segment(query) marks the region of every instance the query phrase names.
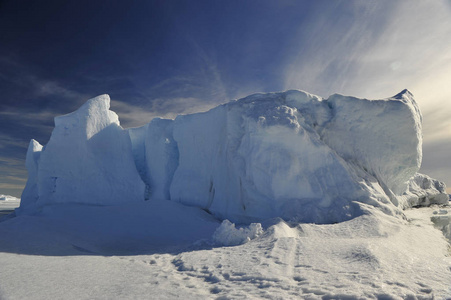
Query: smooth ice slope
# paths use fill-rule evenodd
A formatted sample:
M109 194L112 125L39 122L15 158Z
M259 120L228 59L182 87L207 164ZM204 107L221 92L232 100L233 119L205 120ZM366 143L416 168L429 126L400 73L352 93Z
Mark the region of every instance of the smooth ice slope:
M127 132L120 127L118 116L113 112L109 110L110 100L108 95L103 95L89 100L79 109L73 113L55 118L55 128L47 145L43 148L35 141L31 141L27 157L27 166L29 173L29 180L22 196L23 201L22 210L35 204L39 206L56 203L84 203L106 205L111 204L126 203L132 201L142 201L144 196L144 184L140 178L134 163L130 138Z
M368 100L335 95L325 99L300 91L293 90L285 92L254 95L216 107L208 112L179 116L175 120L155 119L145 126L124 131L119 125L117 115L109 110L109 98L105 95L90 100L76 112L55 119L56 127L49 143L42 150L37 142L31 142L27 160L30 178L23 196L25 205L76 202L99 204L112 204L148 200L170 200L202 208L218 217L246 223L274 217L305 222L332 223L351 219L362 214L361 203L373 205L391 216L401 214L401 209L426 202L422 200L426 194L431 203L447 204L443 188L431 189L425 185L417 184L414 176L421 164L421 115L413 96L406 90L391 98L379 100Z

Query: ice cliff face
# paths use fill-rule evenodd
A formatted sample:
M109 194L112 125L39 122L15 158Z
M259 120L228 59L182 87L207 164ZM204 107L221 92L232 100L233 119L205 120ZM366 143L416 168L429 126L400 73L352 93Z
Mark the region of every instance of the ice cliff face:
M21 211L32 211L42 205L71 202L107 205L137 201L171 200L205 209L219 217L241 222L248 222L265 218L276 217L306 222L327 223L343 221L360 215L362 205L373 205L392 215L401 214L400 210L409 206L435 203L447 203L441 183L434 182L435 190L416 174L421 164L421 115L413 96L406 90L391 98L380 100L367 100L335 95L326 100L299 90L279 93L257 94L219 106L207 112L180 116L173 120L155 119L143 127L125 130L120 127L117 115L109 110L109 97L105 95L91 99L76 112L55 119L56 126L49 142L44 148L33 140L27 153L28 182L22 197Z
M117 114L109 110L110 100L108 95L103 95L89 100L79 109L73 113L55 118L55 128L47 145L43 147L34 140L30 141L26 162L29 178L23 194L24 199L21 208L34 205L39 206L58 203L85 203L103 205L117 204L129 201L140 201L144 192L144 184L137 173L132 153L132 148L128 132L120 127Z

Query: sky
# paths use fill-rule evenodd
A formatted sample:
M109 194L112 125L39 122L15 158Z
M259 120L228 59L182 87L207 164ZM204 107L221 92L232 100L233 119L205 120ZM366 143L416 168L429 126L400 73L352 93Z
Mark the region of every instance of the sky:
M388 98L407 88L413 93L423 114L423 164L420 171L451 185L451 0L388 0L370 1L362 0L268 1L264 0L192 1L47 1L0 0L0 193L19 197L26 182L25 156L30 139L35 139L43 145L47 143L54 125L53 117L74 111L88 99L106 93L112 98L111 109L117 113L124 128L140 126L157 116L172 118L177 115L207 110L219 104L254 93L300 89L326 98L335 93L371 99Z

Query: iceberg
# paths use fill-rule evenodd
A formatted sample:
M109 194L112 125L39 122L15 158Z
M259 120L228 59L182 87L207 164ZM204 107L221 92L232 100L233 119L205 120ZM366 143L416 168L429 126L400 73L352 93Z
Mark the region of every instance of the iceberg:
M109 96L104 95L91 99L77 111L55 119L55 128L48 144L43 147L32 139L27 156L28 182L22 196L22 203L18 212L31 212L42 206L59 203L79 203L99 205L125 204L135 201L155 201L168 200L204 209L219 218L238 223L249 223L276 217L299 222L332 223L348 220L364 213L363 206L371 205L390 215L403 216L402 210L411 206L449 203L443 184L417 173L421 165L422 151L421 114L412 94L406 89L394 97L378 100L368 100L334 94L326 99L298 90L284 92L256 94L221 105L206 112L178 116L174 120L156 118L140 128L122 129L116 114L109 110Z

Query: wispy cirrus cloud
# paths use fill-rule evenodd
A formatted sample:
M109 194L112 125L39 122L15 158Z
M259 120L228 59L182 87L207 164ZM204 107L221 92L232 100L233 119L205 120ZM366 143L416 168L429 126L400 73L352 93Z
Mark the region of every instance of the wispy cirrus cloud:
M343 1L326 10L311 29L300 28L296 37L301 40L298 50L288 55L285 73L285 88L302 88L327 98L332 92L374 99L379 99L391 96L406 88L412 91L423 113L424 157L422 170L451 184L451 166L449 158L451 138L451 57L451 3L447 1L415 1L403 2L387 1L367 2Z
M425 125L429 122L427 115L438 107L450 107L451 103L445 100L451 96L449 81L451 73L451 12L449 3L444 1L426 2L421 1L405 2L361 2L350 1L341 3L336 11L330 9L307 36L308 43L298 50L298 54L291 56L292 63L288 63L285 72L285 88L305 88L326 97L333 93L339 93L371 98L383 98L392 96L406 87L413 92L426 116ZM300 39L307 37L301 28L299 36ZM337 26L342 22L345 26Z
M33 126L38 126L43 122L50 120L52 123L55 116L71 112L93 96L79 91L68 86L58 79L51 78L47 78L41 74L38 70L21 62L19 58L13 55L7 56L4 55L0 57L0 86L3 92L0 98L0 115L3 119L8 118L9 122L13 124L15 119L18 124L29 124L33 123Z
M121 124L124 128L137 127L149 123L152 119L157 117L161 118L174 119L177 115L193 113L206 111L216 106L215 104L206 102L197 98L167 98L163 99L159 98L157 99L153 99L148 106L144 107L141 105L135 105L117 100L111 100L111 109L118 114Z
M117 112L124 127L133 127L142 125L148 123L152 118L157 117L174 119L178 114L186 114L206 111L231 99L228 93L227 84L222 77L222 73L214 55L209 53L196 42L195 38L186 32L182 36L186 40L188 48L192 50L193 55L188 63L191 67L187 69L181 69L172 76L164 78L151 84L137 78L130 78L139 94L138 100L134 99L113 99L111 105L112 110Z
M54 125L53 120L55 116L70 112L72 108L82 103L84 95L64 86L61 82L40 76L38 71L19 62L18 58L13 55L8 56L2 55L0 59L0 87L2 91L0 98L0 188L3 193L19 196L26 182L27 172L25 166L25 157L29 142L33 138L45 144L49 138Z
M300 26L293 38L298 40L297 46L293 46L286 55L285 69L284 74L284 89L299 88L307 90L325 97L333 93L346 93L352 85L352 81L356 78L365 55L383 35L388 22L395 14L398 4L394 2L382 1L378 2L340 1L333 4L321 5L315 7L308 22L309 26Z

